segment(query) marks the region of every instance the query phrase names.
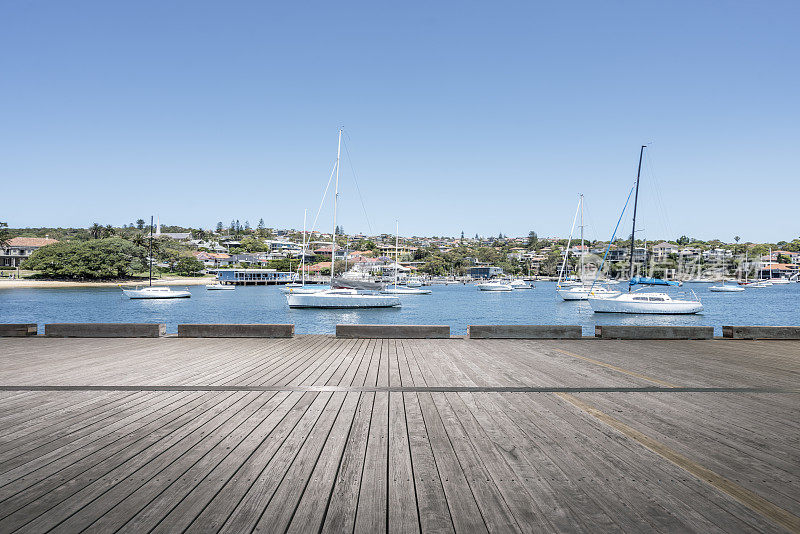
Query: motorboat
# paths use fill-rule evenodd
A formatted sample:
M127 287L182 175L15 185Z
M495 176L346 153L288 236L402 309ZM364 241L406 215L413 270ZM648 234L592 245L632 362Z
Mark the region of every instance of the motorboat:
M477 284L478 289L482 291L513 291L513 287L507 283L496 281L491 282L484 282Z
M423 282L417 277L411 277L406 280L405 285L410 288L416 288L421 287L423 286Z
M633 292L629 293L623 293L616 296L608 296L590 295L587 299L594 312L599 313L663 314L694 314L703 310L703 305L699 300L673 299L668 293L654 292Z
M387 308L401 306L398 296L377 294L353 289L329 289L313 293L288 293L287 298L289 308L318 308L341 309L364 308Z
M218 281L212 284L208 284L205 286L207 290L235 290L236 285L228 284L223 284Z
M530 284L522 280L517 279L510 282L511 287L516 290L517 289L533 289L533 285Z
M769 279L769 281L774 285L781 285L788 284L790 283L789 279L780 277L776 278Z
M123 289L123 294L131 299L161 299L184 298L188 298L192 296L188 288L185 290L175 290L169 287L161 286L149 286L149 287L130 289Z
M565 288L557 288L557 293L564 301L583 301L587 300L590 294L601 296L615 296L622 293L619 291L613 290L597 285L595 287L583 285Z

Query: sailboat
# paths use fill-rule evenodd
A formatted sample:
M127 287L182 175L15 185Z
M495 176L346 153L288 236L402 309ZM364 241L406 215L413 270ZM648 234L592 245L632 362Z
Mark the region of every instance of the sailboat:
M565 251L564 258L557 283L556 290L559 296L566 301L578 301L587 300L591 287L583 282L583 270L585 250L584 249L584 235L583 208L584 196L580 193L579 201L567 245ZM566 271L566 264L569 253L569 249L578 213L580 213L581 247L580 262L580 282L567 284L561 277ZM597 286L594 290L596 294L611 296L620 294L620 292L608 289L602 286Z
M396 223L396 242L394 274L394 282L392 286L388 286L381 290L381 293L387 294L410 295L414 295L431 294L431 290L423 289L419 289L418 287L402 286L398 286L399 256L399 223Z
M191 293L188 289L184 290L173 290L172 288L163 286L157 287L152 287L152 262L153 218L151 215L151 222L148 259L150 265L149 272L148 286L140 289L138 286L134 289L122 289L123 294L131 299L160 299L183 298L187 298L191 297Z
M361 308L383 308L401 306L398 296L378 294L369 290L358 289L356 284L351 285L346 282L340 280L337 286L334 282L336 239L336 220L339 194L338 189L342 134L341 128L338 135L338 144L335 168L336 179L334 196L333 225L331 259L331 289L310 293L297 293L293 291L287 295L287 303L290 308L325 308L338 309Z
M709 289L712 292L741 292L745 289L743 286L733 285L725 285L725 254L723 254L722 264L723 270L722 280L722 284L718 285L710 286Z
M643 154L646 146L641 147L636 181L630 253L630 275L628 292L613 296L595 294L592 288L589 295L588 300L594 312L599 313L671 314L690 314L697 313L703 310L703 306L696 296L692 299L673 299L669 294L660 292L632 292L631 288L635 285L668 286L681 286L680 282L670 281L646 277L634 276L634 252L637 208L640 178ZM603 263L613 241L619 224L630 199L631 189L624 208L605 253Z
M317 293L326 290L326 287L306 287L305 282L305 258L307 246L306 239L307 208L304 212L303 239L301 253L301 261L300 265L301 277L301 284L294 281L285 285L283 289L284 293L304 294Z

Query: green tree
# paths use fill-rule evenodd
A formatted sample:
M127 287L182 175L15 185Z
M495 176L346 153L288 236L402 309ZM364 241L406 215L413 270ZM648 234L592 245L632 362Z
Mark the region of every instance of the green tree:
M146 223L145 220L140 218L141 219L137 219L136 224L137 229L142 230L143 230Z
M0 222L0 249L8 247L10 238L7 230L8 224L5 222Z
M683 247L687 246L690 242L690 238L685 235L683 235L677 239L677 243L678 245Z
M217 234L221 234L223 232L224 228L223 222L219 221L216 226L216 230Z
M111 237L115 235L116 234L116 230L114 229L112 225L108 224L102 230L102 237L105 238Z
M528 243L527 245L528 249L533 249L537 246L538 242L538 236L536 232L534 231L530 231L528 235Z
M24 263L24 268L40 271L47 276L70 279L109 279L122 278L132 274L132 266L141 264L142 251L127 240L116 237L86 241L73 241L61 242L39 248Z
M187 256L181 256L175 264L175 271L179 274L187 276L194 276L199 275L204 268L203 263L193 257Z
M133 235L130 241L134 246L141 247L145 246L146 242L146 240L143 234L141 233L135 233L137 234Z
M99 239L101 236L103 231L103 227L99 224L95 222L89 229L90 236L94 239Z

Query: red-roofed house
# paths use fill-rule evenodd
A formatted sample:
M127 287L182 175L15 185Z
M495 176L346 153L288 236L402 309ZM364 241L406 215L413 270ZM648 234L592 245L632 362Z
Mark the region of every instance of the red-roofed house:
M22 261L30 256L37 249L50 244L58 243L58 240L46 238L17 237L9 239L8 247L0 250L0 266L18 267Z

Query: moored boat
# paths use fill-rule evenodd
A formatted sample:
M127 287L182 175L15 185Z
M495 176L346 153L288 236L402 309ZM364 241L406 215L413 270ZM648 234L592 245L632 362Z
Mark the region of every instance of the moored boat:
M477 284L478 289L482 291L513 291L513 287L509 284L503 282L495 281L490 282L484 282Z
M188 288L185 290L174 290L170 287L160 286L153 287L149 287L130 289L123 289L123 294L131 299L161 299L184 298L188 298L192 296Z

